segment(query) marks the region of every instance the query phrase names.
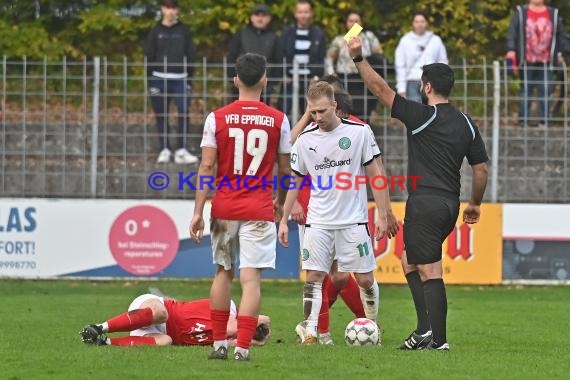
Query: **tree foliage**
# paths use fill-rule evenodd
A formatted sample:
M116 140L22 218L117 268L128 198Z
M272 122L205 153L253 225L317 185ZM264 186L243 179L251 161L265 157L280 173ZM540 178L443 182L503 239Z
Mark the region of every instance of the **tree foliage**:
M36 0L24 1L0 0L0 54L13 58L26 56L30 59L55 59L65 55L75 58L98 55L116 59L125 56L134 59L140 59L142 55L142 45L147 32L157 20L158 0ZM420 10L430 15L432 30L441 35L447 47L451 60L493 58L503 54L504 40L509 21L515 6L524 1L506 0L415 0L362 0L358 1L340 0L325 0L315 2L315 22L323 27L330 39L345 32L341 16L349 9L360 10L364 15L365 26L378 34L388 56L392 56L401 35L410 29L413 11ZM181 0L181 19L191 27L200 55L220 59L226 52L225 46L235 31L249 20L250 10L259 0ZM273 27L277 32L293 20L293 11L296 0L267 0L273 14ZM566 0L551 0L551 5L558 7L565 18L567 28L570 17L570 3Z

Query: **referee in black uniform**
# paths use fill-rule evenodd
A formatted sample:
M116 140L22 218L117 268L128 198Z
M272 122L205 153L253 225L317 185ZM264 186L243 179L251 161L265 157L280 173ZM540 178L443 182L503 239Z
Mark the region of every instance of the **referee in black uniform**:
M471 200L463 213L463 221L467 223L477 223L480 216L480 208L487 181L487 164L488 158L485 147L477 127L473 121L450 104L448 99L454 83L453 70L446 64L436 63L423 66L421 85L422 104L408 100L396 94L362 57L360 38L354 37L348 43L350 54L366 86L376 96L391 110L391 116L402 121L407 128L408 154L408 175L422 176L417 181L416 190L412 189L410 179L408 185L409 196L406 205L404 225L404 239L406 250L402 258L402 264L415 306L417 315L417 327L399 348L413 350L418 349L449 350L446 334L447 300L443 279L442 256L442 243L453 229L458 218L460 202L460 169L465 156L473 171Z

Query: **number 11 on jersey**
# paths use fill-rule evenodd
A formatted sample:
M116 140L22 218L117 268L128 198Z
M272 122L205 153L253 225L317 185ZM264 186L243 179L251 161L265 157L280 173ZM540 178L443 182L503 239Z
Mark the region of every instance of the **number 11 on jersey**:
M359 254L360 257L368 256L369 255L369 251L368 244L366 241L364 244L359 244L357 247Z

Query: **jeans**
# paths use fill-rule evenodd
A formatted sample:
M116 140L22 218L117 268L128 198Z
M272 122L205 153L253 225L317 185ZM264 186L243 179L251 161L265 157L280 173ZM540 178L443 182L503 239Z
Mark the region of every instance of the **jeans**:
M531 64L527 64L522 67L522 78L519 107L519 124L526 125L528 124L530 106L532 100L537 100L538 106L539 123L546 123L549 117L549 105L548 101L550 94L551 85L553 78L553 74L548 64L536 63ZM533 92L536 87L537 91L537 97L533 97Z
M283 83L283 97L281 98L280 107L281 110L290 117L292 116L291 113L293 102L293 83L292 78L288 78L290 79ZM299 106L299 117L305 112L306 106L305 102L306 90L307 89L311 79L306 75L299 75L299 88L298 92Z
M149 89L151 97L151 104L156 117L156 121L159 133L159 142L161 150L170 148L168 136L168 113L170 101L174 99L178 114L178 127L177 142L178 148L185 148L187 136L188 128L189 91L186 84L186 78L176 79L167 79L151 76L149 83Z
M411 80L406 82L406 97L407 99L421 103L421 95L420 91L421 83L420 81L415 81Z

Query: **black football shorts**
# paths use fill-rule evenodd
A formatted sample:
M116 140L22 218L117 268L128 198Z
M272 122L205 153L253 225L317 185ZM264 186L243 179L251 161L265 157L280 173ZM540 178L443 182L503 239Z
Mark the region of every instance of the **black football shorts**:
M453 199L440 195L414 194L409 197L406 204L405 216L403 229L404 231L404 238L407 260L409 264L427 264L436 262L442 259L442 244L455 227L459 212L459 199Z

